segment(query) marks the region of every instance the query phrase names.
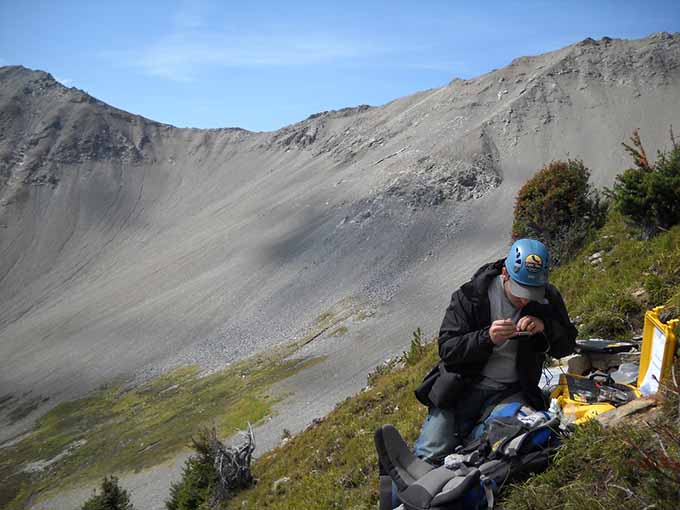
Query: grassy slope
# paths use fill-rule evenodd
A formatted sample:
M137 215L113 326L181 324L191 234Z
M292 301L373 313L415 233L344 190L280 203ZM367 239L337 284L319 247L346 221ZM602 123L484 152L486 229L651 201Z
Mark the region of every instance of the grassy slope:
M324 420L256 461L254 469L258 482L255 487L236 496L228 508L312 509L375 509L377 504L377 469L372 434L379 425L393 422L411 444L416 437L426 410L414 399L413 390L438 357L432 344L420 353L409 352L407 366L381 372L370 389L342 403ZM580 332L628 337L639 330L645 308L660 304L680 305L680 226L647 242L635 240L635 231L624 225L619 215L612 214L602 231L570 264L555 271L553 280L563 293L572 316L581 316ZM652 428L641 426L604 431L593 425L582 429L569 440L554 466L541 476L510 490L504 505L511 509L584 508L653 508L669 508L669 501L676 505L680 485L674 485L665 477L677 477L678 471L660 474L647 466L638 445L659 444ZM675 411L662 414L658 427L680 436ZM666 441L665 447L674 463L679 461L678 444ZM592 265L586 258L596 251L604 251L602 265ZM635 299L631 293L642 288L647 294ZM660 455L661 449L656 446L652 455ZM275 483L286 476L289 481Z
M625 339L641 331L644 311L658 305L668 305L670 314L677 317L680 310L680 225L648 241L637 240L637 230L625 223L619 214L611 213L608 221L593 241L588 244L572 262L558 269L552 278L553 283L560 289L569 309L570 314L577 322L581 335ZM593 266L587 257L598 252L602 252L602 263Z
M226 370L203 377L195 366L175 370L137 388L125 389L116 385L106 387L83 399L61 404L40 419L31 434L14 446L3 448L0 463L0 508L24 508L29 498L97 479L109 474L141 469L161 463L187 447L198 426L214 424L222 435L230 435L235 430L245 428L248 420L254 423L268 415L275 400L266 393L270 385L319 360L285 360L298 346L294 344L234 365ZM27 465L52 461L40 470L26 472Z
M257 460L254 466L254 474L259 481L255 487L236 496L231 502L230 508L266 508L286 510L299 509L332 509L375 508L377 504L377 459L373 443L373 431L384 422L396 425L407 440L414 441L425 414L425 409L414 399L412 390L435 361L437 353L431 344L421 351L415 348L409 360L413 365L376 376L373 387L340 404L323 420ZM288 476L289 482L274 483Z
M590 422L581 427L571 436L555 458L553 465L549 470L509 490L503 505L504 510L540 510L556 508L567 510L580 510L594 508L610 510L677 510L680 496L680 427L677 410L677 393L669 396L669 401L664 412L651 419L635 419L621 426L611 429L603 429L595 422Z

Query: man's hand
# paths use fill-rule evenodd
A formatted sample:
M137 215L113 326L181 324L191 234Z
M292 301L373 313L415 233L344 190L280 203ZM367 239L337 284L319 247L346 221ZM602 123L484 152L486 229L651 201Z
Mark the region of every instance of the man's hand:
M523 317L518 321L517 326L517 331L527 331L531 333L531 334L535 334L543 332L545 328L544 322L540 319L534 316L528 315Z
M515 325L511 319L506 319L502 320L497 320L492 323L490 327L489 332L492 342L496 345L500 345L513 335L515 332Z

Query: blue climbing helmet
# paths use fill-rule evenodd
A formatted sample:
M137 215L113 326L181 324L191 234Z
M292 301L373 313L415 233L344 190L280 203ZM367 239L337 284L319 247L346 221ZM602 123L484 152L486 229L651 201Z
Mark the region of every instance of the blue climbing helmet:
M548 250L544 244L539 241L531 239L519 239L513 243L505 260L505 266L510 278L511 290L514 295L537 301L542 300L544 296L544 288L548 280L550 260Z

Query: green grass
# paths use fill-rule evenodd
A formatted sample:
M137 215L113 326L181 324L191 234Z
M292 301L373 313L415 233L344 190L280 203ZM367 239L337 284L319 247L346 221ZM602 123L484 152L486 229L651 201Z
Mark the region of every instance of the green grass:
M617 339L628 339L641 332L645 310L661 305L668 305L670 315L677 316L680 309L680 225L647 241L638 240L638 230L626 224L618 213L611 213L607 222L594 240L589 243L573 261L557 269L551 279L563 295L572 318L576 318L581 337L601 337ZM592 265L586 258L597 252L603 252L602 264Z
M343 325L335 329L331 332L329 334L330 336L339 337L337 336L342 336L348 333L348 327Z
M370 389L342 402L324 419L304 432L294 436L282 446L266 454L254 463L253 470L258 482L253 488L239 494L230 501L228 508L271 509L374 509L378 502L377 484L378 480L377 459L373 442L373 434L376 428L385 423L393 423L410 443L415 440L425 415L425 408L415 400L412 390L436 359L436 351L431 343L419 350L420 358L417 362L411 353L412 366L372 377L373 385ZM290 477L289 483L279 484L275 493L275 482L285 477Z
M245 427L248 421L255 423L270 414L275 399L266 393L271 385L314 363L320 359L294 360L288 358L298 348L296 343L231 366L223 371L205 376L195 367L186 367L174 370L137 388L126 390L119 385L108 386L80 400L60 404L41 418L30 435L14 446L2 449L0 475L3 485L0 495L0 508L23 508L28 498L102 478L109 474L141 469L162 463L188 446L191 437L203 425L215 425L219 433L225 436ZM56 458L60 459L45 469L33 473L21 472L27 464Z

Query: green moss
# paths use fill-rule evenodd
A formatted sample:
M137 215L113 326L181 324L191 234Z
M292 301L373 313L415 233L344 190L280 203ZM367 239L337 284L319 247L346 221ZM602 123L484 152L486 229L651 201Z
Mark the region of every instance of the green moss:
M335 316L336 315L332 312L328 311L318 316L316 320L317 324L322 325L329 323L330 323L334 320Z
M137 388L126 390L120 384L105 387L83 399L58 405L38 421L31 435L12 447L3 449L3 459L0 463L0 479L13 480L13 487L3 487L2 508L22 508L29 497L95 480L110 474L142 469L159 464L172 457L189 444L191 436L203 425L215 424L219 433L225 436L246 427L248 421L255 423L271 413L271 407L277 400L265 394L271 385L318 361L318 359L294 360L289 358L297 348L297 343L237 364L223 371L202 377L197 367L185 367L174 370ZM29 464L56 458L49 468L31 473L21 472Z
M330 336L335 336L335 337L344 335L349 331L347 327L345 326L341 326L333 330L330 334Z

